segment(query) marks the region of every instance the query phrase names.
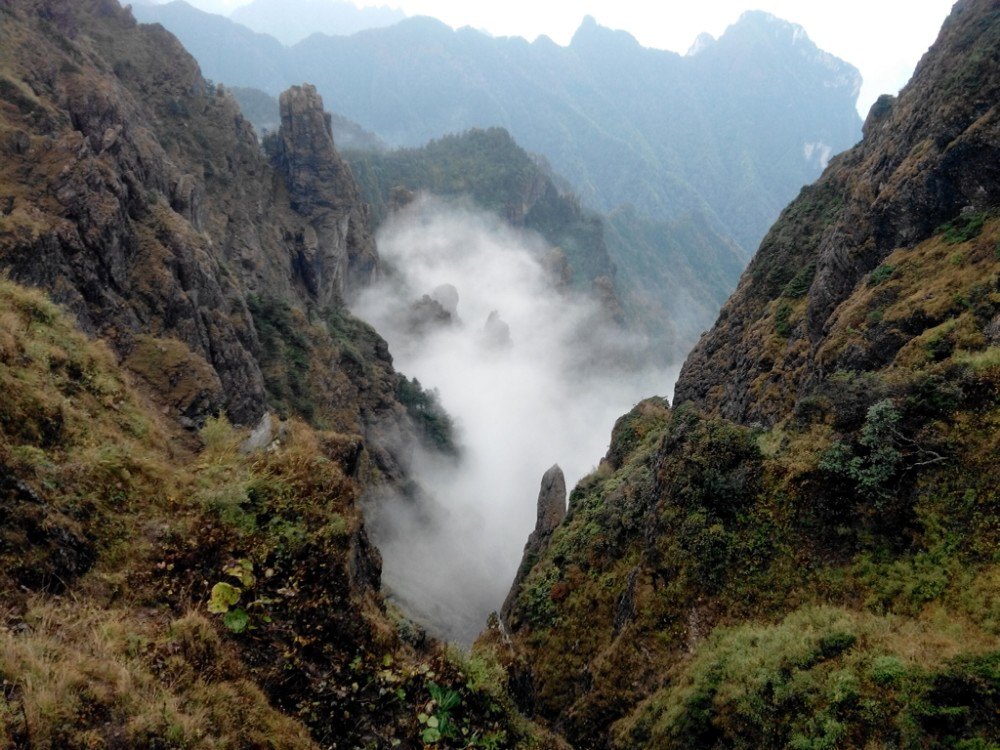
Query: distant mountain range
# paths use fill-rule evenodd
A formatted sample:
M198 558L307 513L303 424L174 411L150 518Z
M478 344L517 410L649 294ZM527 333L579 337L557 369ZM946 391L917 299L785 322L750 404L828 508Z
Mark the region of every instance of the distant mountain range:
M735 243L719 235L697 214L670 222L649 220L628 207L603 215L581 206L578 198L567 190L542 157L528 155L505 130L494 128L447 136L419 148L382 152L348 151L344 152L377 225L409 192L426 191L443 197L467 197L480 207L501 216L512 225L537 232L565 257L568 281L581 291L612 285L628 326L647 335L651 355L669 360L683 356L712 321L738 279L745 261Z
M688 56L644 48L629 34L601 27L591 18L586 19L568 47L560 47L545 36L531 43L519 38L494 38L469 28L454 30L431 18L411 18L387 28L370 29L348 37L315 35L289 49L228 19L203 13L182 2L135 8L139 20L163 23L195 55L207 76L229 85L260 88L273 95L292 82L313 81L331 107L393 145L416 146L443 135L476 127L504 126L528 151L544 154L586 204L607 211L626 205L653 221L668 222L699 214L713 231L732 237L748 258L779 211L805 183L816 179L829 156L850 146L861 136L855 104L861 78L854 67L817 49L801 28L760 12L747 13L717 41L704 36Z
M286 45L293 45L315 33L334 35L348 35L367 29L389 26L403 20L407 15L401 11L387 6L359 8L354 4L345 0L254 0L234 10L230 17L235 21L255 31L273 35Z
M719 308L735 287L746 259L739 245L713 229L698 212L672 221L648 219L628 206L604 213L583 206L564 178L554 172L544 156L528 154L503 128L475 129L443 137L418 148L390 149L376 136L342 115L332 114L331 125L335 141L350 164L365 201L370 204L376 227L398 206L401 194L426 192L447 198L467 198L480 208L500 216L515 227L536 231L550 244L564 253L573 287L589 289L603 277L612 284L629 327L644 333L657 357L670 359L684 355L714 320ZM280 125L277 99L258 89L231 88L245 115L259 132L275 132Z

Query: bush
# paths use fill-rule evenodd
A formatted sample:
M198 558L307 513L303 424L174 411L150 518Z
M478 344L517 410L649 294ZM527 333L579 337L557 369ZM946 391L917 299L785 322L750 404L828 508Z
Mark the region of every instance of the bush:
M396 387L396 396L400 403L404 405L410 417L426 439L437 450L453 455L457 453L457 448L455 443L453 422L440 403L439 396L435 390L428 391L424 390L418 380L400 376Z
M805 295L811 286L816 273L816 263L809 263L787 284L783 291L782 296L789 298L799 298Z
M965 213L954 220L945 224L938 228L938 233L942 234L944 241L948 244L959 244L973 239L979 235L983 229L987 216L983 211L974 213Z
M867 284L868 287L872 287L877 286L892 278L896 271L896 266L889 264L882 264L873 271L869 277Z
M782 301L778 306L775 313L775 328L779 335L787 338L791 333L791 328L790 319L792 311L792 307L788 302Z

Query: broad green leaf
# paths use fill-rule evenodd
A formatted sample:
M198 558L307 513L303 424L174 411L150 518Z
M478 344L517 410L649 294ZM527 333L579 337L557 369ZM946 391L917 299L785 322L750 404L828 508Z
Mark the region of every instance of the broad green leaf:
M249 624L249 617L245 610L241 609L236 609L228 612L224 617L223 621L227 628L234 633L241 633L245 631Z
M208 607L209 612L220 614L228 612L231 607L239 601L242 593L241 589L220 581L214 585L212 589Z

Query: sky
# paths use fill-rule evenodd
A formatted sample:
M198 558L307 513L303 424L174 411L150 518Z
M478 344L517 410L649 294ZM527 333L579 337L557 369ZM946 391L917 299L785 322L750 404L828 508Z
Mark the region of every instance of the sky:
M564 0L560 2L540 2L536 0L381 0L357 5L392 5L411 15L430 15L454 27L471 26L498 36L521 36L531 40L544 33L560 44L567 44L585 15L593 15L601 25L629 32L645 46L685 53L699 34L705 31L717 37L746 10L763 10L803 26L816 45L858 67L865 80L857 107L863 117L880 93L895 93L907 81L916 63L933 41L954 0L826 0L702 0L695 2L676 0ZM214 12L244 4L248 0L189 0L192 4Z

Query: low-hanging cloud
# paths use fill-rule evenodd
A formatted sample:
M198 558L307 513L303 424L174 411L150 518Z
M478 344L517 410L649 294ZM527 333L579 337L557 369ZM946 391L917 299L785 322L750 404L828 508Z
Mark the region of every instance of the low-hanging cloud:
M430 501L418 503L401 500L374 502L369 507L371 531L384 557L384 585L410 615L443 637L467 643L482 629L490 612L499 609L516 571L524 543L534 524L536 499L541 475L555 462L563 468L569 487L593 469L606 450L614 420L647 395L670 395L677 370L635 365L641 345L613 323L595 300L583 295L558 291L540 261L549 250L537 236L512 229L494 217L425 197L390 219L379 233L380 254L394 271L357 301L354 312L374 325L388 341L397 369L435 391L456 424L462 454L455 460L417 451L412 470Z

